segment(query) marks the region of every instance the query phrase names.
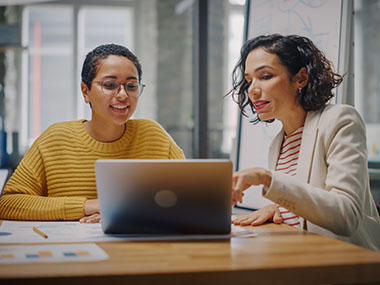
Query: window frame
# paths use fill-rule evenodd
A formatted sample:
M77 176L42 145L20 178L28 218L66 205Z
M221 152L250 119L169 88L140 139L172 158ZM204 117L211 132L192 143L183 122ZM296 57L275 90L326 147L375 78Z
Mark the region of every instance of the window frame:
M73 108L76 117L84 118L86 114L84 110L80 87L80 72L82 61L80 53L81 44L80 33L80 21L79 21L81 12L84 7L109 7L113 8L117 7L125 9L126 8L130 8L134 9L134 2L126 0L124 1L116 1L108 2L96 0L68 0L66 1L56 1L53 3L33 3L22 6L21 15L22 15L21 38L22 46L29 47L29 11L33 9L44 8L48 9L52 8L63 7L70 8L71 10L73 22L72 29L72 35L73 35L71 48L72 60L72 67L71 80L72 84ZM30 51L26 49L22 51L21 62L21 72L20 76L21 80L21 119L19 143L21 152L23 153L30 147L34 140L29 138L29 128L28 119L30 115L29 108L30 96L31 96L28 83L30 78L29 71L29 61Z

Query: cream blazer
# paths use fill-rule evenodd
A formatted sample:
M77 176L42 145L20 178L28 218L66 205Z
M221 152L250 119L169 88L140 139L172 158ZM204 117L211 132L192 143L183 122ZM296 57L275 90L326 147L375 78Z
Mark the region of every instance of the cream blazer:
M295 177L279 173L274 171L279 155L285 131L281 130L272 143L269 150L269 167L272 171L273 178L270 187L263 189L263 196L293 212L301 217L301 226L308 231L356 244L371 249L380 250L380 219L370 190L369 183L365 125L359 113L352 106L340 104L329 104L321 111L308 112L304 126L298 163L297 173Z

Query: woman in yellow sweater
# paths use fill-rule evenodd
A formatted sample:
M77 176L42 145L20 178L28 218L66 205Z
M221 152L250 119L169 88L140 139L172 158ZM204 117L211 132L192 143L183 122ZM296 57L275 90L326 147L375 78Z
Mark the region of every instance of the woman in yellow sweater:
M89 52L83 64L81 88L85 102L90 104L92 111L92 117L90 121L84 120L77 120L53 124L39 136L25 155L3 190L3 194L0 200L0 219L33 220L79 220L83 222L96 222L100 221L94 169L94 162L98 159L184 159L183 153L170 136L160 125L150 120L131 120L144 86L141 82L142 71L141 66L136 56L125 47L113 44L108 44L100 46Z

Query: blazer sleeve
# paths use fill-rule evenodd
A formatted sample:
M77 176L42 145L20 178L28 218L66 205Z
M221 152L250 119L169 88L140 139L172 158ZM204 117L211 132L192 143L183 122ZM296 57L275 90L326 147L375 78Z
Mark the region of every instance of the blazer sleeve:
M318 129L318 134L311 167L311 182L307 183L301 181L295 177L277 173L273 171L273 177L271 185L266 191L265 197L286 208L305 219L338 235L349 236L355 233L362 218L363 205L368 197L368 175L365 125L360 115L354 108L347 106L341 106L331 109L321 117Z

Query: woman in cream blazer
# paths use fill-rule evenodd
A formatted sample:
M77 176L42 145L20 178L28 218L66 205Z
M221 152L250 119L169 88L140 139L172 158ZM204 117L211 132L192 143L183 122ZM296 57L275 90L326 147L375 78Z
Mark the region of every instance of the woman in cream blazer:
M380 219L370 191L368 175L368 167L365 134L365 126L359 114L353 107L346 105L328 105L321 111L308 112L304 126L301 148L299 156L297 173L295 178L272 171L272 183L266 190L265 197L278 204L282 204L287 208L301 217L302 228L312 232L361 245L368 248L380 249ZM283 129L275 138L269 150L269 169L275 168L283 135Z
M368 174L365 125L360 115L352 106L327 103L333 96L332 89L341 83L342 77L332 71L331 64L308 38L297 36L268 35L255 38L247 42L242 48L240 61L234 71L234 91L238 103L243 112L246 105L250 105L254 114L258 114L255 122L263 121L270 122L276 118L282 122L283 128L273 141L269 150L269 169L257 167L241 170L235 173L233 179L233 202L242 201L244 191L252 185L263 185L263 196L273 201L275 205L269 205L246 216L239 217L232 222L239 225L258 225L267 221L278 223L283 221L278 206L283 207L300 217L301 227L306 230L359 245L371 249L380 250L380 218L370 191ZM302 136L298 154L295 161L298 159L296 172L294 176L275 171L285 136L301 129Z

